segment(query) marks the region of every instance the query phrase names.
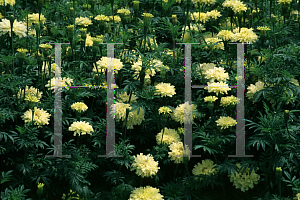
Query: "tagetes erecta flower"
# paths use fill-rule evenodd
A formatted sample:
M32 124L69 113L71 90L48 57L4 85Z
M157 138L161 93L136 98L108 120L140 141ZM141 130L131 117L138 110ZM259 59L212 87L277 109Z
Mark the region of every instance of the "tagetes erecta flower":
M204 160L202 160L202 164L198 163L195 165L193 170L192 171L193 175L212 175L216 174L217 170L214 168L216 165L212 160L208 159ZM201 181L204 178L200 178ZM197 179L198 179L198 177L194 178Z
M121 94L117 95L117 102L122 103L128 103L129 101L129 97L131 96L126 93L128 92L122 92L124 93L119 93ZM136 103L138 98L137 96L136 98L136 95L132 93L130 103Z
M168 145L172 144L174 142L178 142L180 141L180 137L176 130L174 129L169 129L165 127L164 130L164 134L162 129L161 132L157 134L156 139L158 145L162 144L161 143L161 139L163 144L164 143ZM163 139L162 136L162 132L163 134Z
M176 94L175 90L175 86L173 86L169 83L160 83L155 86L155 87L157 91L156 93L157 95L161 95L161 97L165 97L167 96L171 97Z
M250 99L252 99L253 98L255 93L263 89L264 89L264 83L260 81L259 81L254 84L256 85L250 84L251 85L247 88L248 92L246 94L246 96Z
M163 200L163 195L162 195L159 193L159 189L151 187L152 186L145 186L147 187L142 187L134 189L130 195L129 200Z
M190 123L192 119L194 119L196 116L197 109L197 105L193 104L191 106L189 102L186 102L186 103L178 105L175 109L171 116L175 121L180 122L180 124L186 123ZM191 114L191 117L188 116L186 120L185 117L185 112L188 112L186 113Z
M217 100L218 98L215 96L207 96L209 97L205 97L204 100L206 102L210 102L211 103Z
M92 23L92 22L89 18L85 17L79 17L78 19L78 16L75 20L75 24L77 25L81 25L86 27L93 24Z
M93 127L88 123L90 122L81 121L73 122L69 128L68 130L70 131L74 131L74 136L76 136L76 134L81 135L79 134L83 135L88 134L92 135L91 132L94 132Z
M133 162L131 167L131 171L136 170L136 173L137 175L143 177L141 178L147 177L151 177L155 175L157 175L156 174L160 168L159 166L158 168L158 162L154 160L153 156L149 154L147 156L142 153L139 154L141 155L134 156L134 162Z
M228 126L235 126L237 123L237 121L230 117L226 117L222 116L216 121L217 125L217 126L221 126L221 129L225 129L230 127Z
M27 29L23 22L18 22L15 18L13 25L13 32L19 37L25 37ZM0 22L0 36L5 34L8 33L11 38L11 27L10 20L6 19L2 19L2 22Z
M120 60L120 59L104 57L102 57L100 61L99 59L96 63L98 70L99 74L100 73L102 68L104 70L108 69L110 71L115 70L115 73L118 74L118 71L123 68L123 64ZM93 69L94 72L97 72L97 70L95 66Z
M24 115L22 117L26 124L27 123L28 123L32 121L32 120L34 121L34 125L38 125L38 127L41 127L43 125L49 124L49 117L52 115L41 109L34 107L34 111L32 113L32 110L30 109L24 113ZM32 116L33 113L33 117Z
M186 150L185 150L182 142L173 142L169 147L169 148L171 152L168 152L169 156L171 161L174 161L175 164L183 163L183 156L188 156L190 155L190 151L186 144ZM188 158L189 161L190 159L190 157L186 157Z
M14 1L16 0L5 0L5 6L10 5L10 6L14 6L16 2ZM4 0L0 0L0 5L3 6L4 4Z
M53 90L54 93L54 89L56 85L56 81L58 81L58 87L65 87L68 91L69 89L68 85L69 86L71 86L73 82L73 79L63 77L63 80L61 77L55 78L57 77L53 77L51 80L51 86L50 83L50 79L48 82L45 86L45 87L49 87L48 90Z
M260 180L260 175L256 174L253 170L249 175L250 169L249 167L245 170L243 174L242 173L241 166L238 162L237 164L237 166L240 171L239 173L235 172L236 174L235 176L233 172L232 171L230 175L228 175L230 178L230 182L233 182L233 186L237 187L236 188L236 189L240 189L243 192L248 191L250 187L252 189L253 189L255 184L258 184L259 178ZM258 170L258 169L259 168L255 169Z
M223 97L221 99L220 106L224 106L223 107L231 105L237 105L235 104L239 103L239 101L240 99L232 95L231 96Z
M85 112L88 108L86 104L82 102L75 102L77 103L73 103L71 106L72 109L77 111L78 112Z
M33 87L33 86L28 87L27 85L25 88L25 100L29 101L30 102L39 102L42 96L43 92L39 92L39 90L38 89ZM19 90L17 95L18 99L23 99L24 95L24 90L20 89Z
M224 93L228 94L226 93L231 90L225 82L215 82L217 83L211 82L207 82L208 86L203 89L207 89L209 93L210 92L214 92L218 95L219 93L224 94Z

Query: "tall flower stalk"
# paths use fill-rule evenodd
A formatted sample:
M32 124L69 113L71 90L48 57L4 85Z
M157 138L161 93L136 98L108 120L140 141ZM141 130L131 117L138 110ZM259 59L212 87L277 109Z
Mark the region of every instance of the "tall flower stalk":
M13 43L13 24L15 19L13 15L12 14L9 18L11 27L11 46L12 60L12 74L14 74L14 58Z

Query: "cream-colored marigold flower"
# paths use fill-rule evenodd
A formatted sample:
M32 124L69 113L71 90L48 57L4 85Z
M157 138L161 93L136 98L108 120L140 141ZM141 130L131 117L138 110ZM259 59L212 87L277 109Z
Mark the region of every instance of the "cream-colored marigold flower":
M209 44L213 45L212 49L219 49L224 50L224 43L222 42L223 41L217 38L205 38L205 40L209 46Z
M49 63L47 62L45 63L43 63L42 70L43 73L44 71L46 75L49 75ZM51 72L51 77L55 75L55 63L52 63L51 65L50 74Z
M119 93L121 94L117 95L117 102L124 103L128 103L129 101L129 96L131 96L126 93L128 92L122 92L124 93ZM138 98L137 96L136 98L136 95L132 93L130 103L136 103Z
M122 8L123 9L119 9L117 12L117 13L125 15L130 15L130 10Z
M249 175L250 169L249 167L245 170L243 174L242 173L241 166L238 162L236 165L240 171L239 173L235 172L236 174L235 176L233 172L232 171L230 175L228 175L230 178L230 182L233 182L233 186L237 187L235 188L237 189L241 189L242 192L248 191L250 187L252 189L254 188L254 184L258 184L259 178L260 180L260 175L256 174L253 170ZM258 170L258 169L259 168L255 169Z
M93 41L91 36L89 32L86 36L85 46L88 47L86 46L91 46L89 47L93 46Z
M300 193L297 193L296 196L297 200L300 200Z
M217 173L217 172L216 168L214 168L216 165L213 161L209 159L204 159L206 160L202 160L202 164L201 164L198 162L194 167L192 171L193 175L213 175ZM198 180L198 177L196 177L196 180ZM200 178L200 182L202 179L204 178Z
M291 0L278 0L277 3L280 4L289 4L293 1Z
M49 49L52 48L52 45L50 44L41 44L38 46L45 49Z
M39 22L39 15L38 13L34 13L32 14L28 14L28 26L32 26L32 23L38 24ZM46 22L46 18L45 17L41 12L40 16L40 20L43 24Z
M16 0L5 0L5 6L10 5L10 6L14 6L16 2L14 1ZM4 0L0 0L0 5L3 6L4 4Z
M109 16L109 19L112 23L113 21L113 19L116 24L117 23L121 21L121 20L120 16L116 15L115 14L114 19L113 16Z
M147 187L142 187L134 189L130 195L129 200L163 200L163 195L162 195L159 193L159 189L151 187L152 186L145 186Z
M96 63L98 70L99 74L100 73L102 68L104 70L109 69L107 70L112 71L114 69L116 74L118 74L118 71L123 68L123 64L120 60L120 59L104 57L102 57L101 60L97 61ZM97 72L97 70L95 66L93 69L94 72Z
M161 107L160 107L158 111L159 114L163 114L161 113L165 114L169 114L173 111L168 107L165 106Z
M183 163L184 160L183 159L184 157L182 156L190 156L191 151L189 149L187 145L185 145L185 149L186 148L185 150L182 142L173 142L169 147L169 148L171 152L168 152L169 156L171 161L174 161L175 164ZM186 157L188 158L189 161L190 159L190 157Z
M258 40L258 36L254 33L252 28L248 29L249 28L241 28L240 32L238 32L239 30L239 28L237 28L232 31L235 33L233 37L232 38L232 42L237 42L248 43L252 43L257 41Z
M204 4L208 5L213 4L217 1L215 0L192 0L193 4L197 4L199 1L200 4Z
M153 18L154 16L150 13L144 13L140 16L144 16L146 18Z
M88 108L86 104L82 102L75 102L77 103L73 103L71 106L72 109L77 111L80 112L85 112Z
M214 69L210 69L204 72L205 78L210 80L210 82L213 82L214 80L221 81L225 81L229 79L229 76L227 72L224 71L226 70L222 67L216 68L218 67L214 67Z
M161 132L156 135L156 140L158 145L160 145L162 140L162 143L164 143L168 145L172 144L174 142L178 142L180 141L180 137L176 130L174 129L169 129L165 127L164 129L164 133L163 133L163 129L162 128ZM163 134L163 138L162 137L162 132Z
M24 54L28 52L28 50L27 49L19 48L16 50L20 53Z
M264 89L264 83L260 81L259 81L254 84L256 85L250 84L250 85L247 89L248 91L246 95L249 99L252 99L255 93L263 89Z
M155 49L157 47L157 43L155 38L153 39L154 38L149 38L150 44L150 48L149 46L147 40L146 43L145 47L146 45L146 50L150 51L148 50L153 49ZM145 39L143 39L142 42L142 46L140 47L144 48ZM137 39L137 45L139 45L139 41Z
M190 105L189 102L186 102L186 103L178 105L174 111L171 116L172 116L173 120L174 120L181 123L179 124L187 123L191 123L191 119L192 121L196 116L197 109L197 105L194 104ZM187 119L185 119L185 111L188 115ZM189 112L192 116L193 117L189 117Z
M210 102L211 103L217 100L218 98L215 96L208 96L204 98L205 103L206 102Z
M239 103L240 99L232 95L231 96L223 97L221 99L220 106L224 106L223 107L231 105L237 105L235 104Z
M109 17L106 16L101 14L102 15L98 15L93 19L100 21L109 21Z
M73 82L73 79L63 77L63 80L61 77L55 78L57 77L53 77L51 80L51 87L50 84L50 79L48 82L45 86L45 87L49 87L48 90L53 90L53 92L55 92L54 89L56 85L56 81L58 81L58 85L59 89L61 87L65 87L68 91L69 89L68 85L69 86L71 86Z
M230 117L226 117L222 116L216 121L217 125L217 126L221 126L221 129L225 129L230 127L228 126L235 126L237 123L237 121Z
M157 90L156 95L161 95L161 97L165 97L167 96L171 97L176 94L175 90L175 86L174 86L169 83L160 83L155 86L156 90Z
M234 34L229 30L221 30L217 35L217 37L223 40L224 41L229 41L233 38Z
M149 153L147 156L142 153L139 154L141 155L134 156L134 161L131 166L131 171L136 170L136 173L137 175L143 177L141 178L147 177L151 177L157 173L160 168L159 166L158 168L158 162L154 160L154 158Z
M246 5L242 2L238 0L227 0L221 4L225 7L231 8L234 12L235 13L239 13L243 11L246 11L247 9Z
M268 27L266 26L259 26L258 25L257 30L264 31L272 30Z
M80 17L78 18L79 17L75 18L75 25L81 25L86 27L90 25L92 25L92 21L87 17Z
M74 131L74 136L76 136L76 134L81 135L79 134L83 135L88 134L92 135L91 132L94 132L93 127L88 123L90 122L81 121L73 122L69 128L68 130L70 131Z
M218 19L216 18L221 17L221 13L220 12L216 10L213 10L208 12L207 11L206 15L208 18L213 19Z
M26 35L27 28L26 27L23 23L24 22L19 22L15 19L14 23L13 24L13 32L19 37L25 37ZM11 38L11 27L10 20L6 19L2 19L2 22L0 22L0 36L5 34L8 33Z
M207 82L208 86L203 89L207 89L209 93L210 92L214 92L218 95L219 93L224 94L224 93L228 94L226 93L232 89L227 86L229 85L224 82L216 82L218 83L211 82Z
M34 107L34 111L33 116L34 125L38 125L38 127L41 127L42 125L49 124L49 117L52 115L41 109ZM22 117L26 124L32 121L32 110L30 109L27 111L26 111Z
M33 86L28 87L27 85L25 88L25 101L27 98L27 101L32 102L39 102L42 96L43 92L39 92L39 90L38 89L33 87ZM24 95L24 90L19 89L19 91L17 95L18 100L19 99L23 99ZM37 98L34 98L35 97Z
M209 16L205 13L200 12L200 14L199 16L199 12L193 12L195 13L191 13L190 16L191 19L196 21L197 22L205 23L206 22L209 20Z

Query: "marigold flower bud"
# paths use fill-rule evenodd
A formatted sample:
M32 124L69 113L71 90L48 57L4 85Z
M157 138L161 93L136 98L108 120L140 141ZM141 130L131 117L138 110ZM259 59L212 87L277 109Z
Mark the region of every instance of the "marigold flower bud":
M282 171L281 167L276 167L276 171L275 174L277 178L277 179L281 179L282 173Z
M289 118L289 110L285 110L284 113L284 117L287 121Z
M172 15L172 23L175 24L177 23L177 15Z
M139 3L141 2L137 1L133 1L133 8L136 13L139 9Z

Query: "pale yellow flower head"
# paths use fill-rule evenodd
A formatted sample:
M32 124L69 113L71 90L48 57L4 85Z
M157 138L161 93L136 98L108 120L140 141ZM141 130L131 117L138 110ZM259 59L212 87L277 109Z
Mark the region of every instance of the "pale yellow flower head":
M236 188L236 189L240 189L243 192L245 192L249 190L250 188L253 189L255 184L258 184L259 178L260 180L260 175L256 174L255 171L252 171L249 175L250 169L249 167L245 170L243 174L242 173L241 166L238 162L236 165L240 171L238 174L235 170L236 176L232 171L230 175L228 175L230 178L230 182L233 182L233 186L237 187ZM259 168L255 169L258 170L258 169Z
M109 17L108 17L104 15L98 15L93 19L100 21L109 21Z
M135 188L130 195L129 200L163 200L163 194L162 196L159 192L159 189L151 187L152 186L147 186L145 187Z
M277 3L280 4L289 4L293 1L291 0L278 0Z
M81 135L79 134L83 135L88 134L92 135L91 132L94 132L93 127L88 123L90 122L81 121L73 122L69 128L68 130L70 131L74 131L74 136L76 136L76 134Z
M78 18L79 17L75 18L75 25L81 25L86 27L93 24L92 23L92 22L89 18L85 17L80 17Z
M258 25L257 30L263 31L267 31L271 30L269 27L265 26L259 26Z
M52 48L52 45L50 44L41 44L38 46L45 49L49 49Z
M194 167L192 171L193 175L213 175L217 173L217 171L214 167L216 166L213 161L209 159L204 159L206 160L202 160L202 164L201 164L198 162ZM194 178L197 180L198 180L198 177ZM202 179L204 178L200 178L200 182Z
M123 9L119 9L117 12L117 13L122 14L126 16L130 15L130 10L122 8Z
M156 90L157 90L156 95L161 95L161 97L165 97L167 96L171 97L176 94L175 90L175 86L174 86L169 83L160 83L155 86Z
M212 82L207 82L207 84L208 86L203 89L207 89L209 93L210 92L214 92L218 95L219 93L223 94L225 94L223 93L228 94L226 93L232 89L227 86L229 85L224 82L216 82L218 83Z
M14 6L16 2L14 1L16 0L5 0L5 6L10 5L10 6ZM0 5L3 6L4 4L4 0L0 0Z
M264 83L260 81L259 81L254 84L256 85L250 84L251 85L247 88L248 92L246 94L246 96L250 99L252 99L253 98L255 93L263 89L264 89Z
M212 49L219 49L224 50L224 42L223 44L222 40L219 39L214 37L215 38L205 38L205 40L209 46L210 44L212 45Z
M123 68L124 65L123 64L120 60L120 59L104 57L102 57L100 61L99 59L96 63L98 70L99 74L100 73L102 68L104 70L108 69L110 71L115 70L115 73L118 74L118 71ZM97 72L97 70L95 66L93 69L94 72Z
M224 106L223 107L231 105L237 105L235 104L239 103L240 99L232 95L231 96L223 97L221 99L220 106Z
M205 103L206 102L210 102L211 103L217 100L218 98L215 96L208 96L204 98Z
M218 67L214 67L214 69L209 69L204 72L205 78L210 80L210 82L213 82L214 80L221 81L225 81L229 79L229 75L226 71L225 73L225 69L222 67L216 68Z
M19 37L25 37L26 35L27 29L23 22L19 22L15 19L14 23L13 24L13 32ZM11 38L11 27L10 20L6 19L2 19L2 22L0 22L0 36L5 34L8 33Z
M156 174L160 168L159 166L158 168L158 162L154 160L153 156L149 154L147 156L142 153L139 154L141 155L134 156L134 161L131 166L131 171L136 170L136 173L137 175L143 177L141 178L147 177L151 177L155 175L157 175Z
M186 102L186 103L178 105L174 111L171 116L175 121L180 122L180 124L187 123L191 123L191 119L192 121L196 116L197 109L197 105L193 104L192 105L188 102ZM187 119L185 119L185 111L187 114Z
M34 125L38 125L39 128L43 125L49 124L49 122L51 114L47 113L47 111L44 111L42 108L40 109L36 107L34 107L34 112L30 109L24 113L24 115L22 117L25 123L28 123L32 121L32 114L33 112L33 117Z
M124 103L128 103L129 101L129 96L131 96L126 93L128 92L122 92L124 93L119 93L121 94L117 95L117 102ZM136 103L138 98L134 93L132 93L130 103Z
M28 87L27 85L25 88L25 100L29 101L30 102L39 102L42 96L43 92L39 92L39 90L38 89L33 87L33 86ZM24 88L23 90L19 89L17 96L18 99L22 99L24 96Z
M77 103L73 103L71 106L72 109L78 111L79 113L84 112L88 109L87 105L85 103L81 102L75 102Z
M183 159L184 157L182 156L189 156L191 152L188 147L189 146L185 145L185 149L182 142L174 142L169 146L170 152L168 152L169 156L171 161L174 161L175 164L183 163L184 160ZM189 161L190 159L190 157L186 157L188 158Z
M58 82L58 88L63 87L65 87L68 91L69 89L68 85L69 86L71 86L73 82L73 79L63 77L63 80L61 77L55 78L57 77L53 77L51 80L51 86L50 83L50 79L48 82L45 86L45 87L49 87L48 90L53 90L54 93L54 89L56 85L56 82Z
M228 126L235 126L237 123L237 121L230 117L226 117L222 116L216 121L217 125L217 126L221 126L221 129L225 129L230 127Z
M115 14L114 19L113 18L113 16L109 16L109 20L112 22L114 20L115 23L117 23L121 21L121 20L120 16L116 15Z
M28 25L31 26L32 26L32 23L38 24L39 22L39 15L38 13L34 13L32 14L28 14ZM46 19L44 15L42 14L40 14L40 21L44 24L46 21Z
M209 20L209 16L205 13L200 12L200 14L199 16L199 12L193 12L195 13L191 13L190 16L191 19L196 21L197 22L205 23Z
M237 42L248 43L252 43L257 41L258 40L258 36L254 33L252 28L248 29L249 28L241 28L240 32L239 33L239 28L237 28L232 31L235 33L233 37L232 38L232 42Z
M173 111L168 107L164 106L162 107L160 107L158 111L160 115L161 114L163 113L164 114L169 114Z
M233 38L234 34L229 30L221 30L217 35L217 37L223 40L224 41L229 41Z
M221 13L220 12L216 10L213 10L208 12L207 11L206 15L208 18L213 19L218 19L216 18L221 17Z
M16 50L20 53L23 53L24 54L28 52L28 50L27 49L19 48Z
M163 133L163 129L162 128L161 132L156 135L156 140L158 145L160 145L162 140L162 143L169 145L173 143L174 142L178 142L180 141L180 137L176 130L174 129L169 129L165 127L164 129L164 133ZM162 137L162 132L163 134L163 138Z

